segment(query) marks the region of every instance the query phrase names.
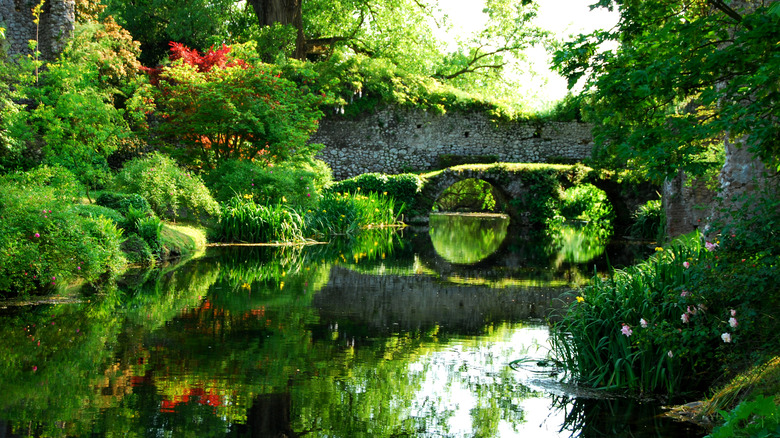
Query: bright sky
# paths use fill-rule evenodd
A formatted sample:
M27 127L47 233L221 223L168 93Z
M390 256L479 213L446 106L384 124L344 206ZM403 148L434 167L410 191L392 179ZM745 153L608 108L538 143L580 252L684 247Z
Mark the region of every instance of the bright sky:
M602 8L591 11L588 6L597 0L537 0L540 6L536 24L555 33L560 39L581 33L587 33L597 29L608 29L614 26L618 19L617 12L610 12ZM565 96L567 92L565 79L550 71L548 67L551 56L542 48L535 48L526 53L531 64L531 72L525 71L521 73L523 94L528 96L530 105L538 109ZM455 32L470 33L484 25L487 18L482 12L484 0L439 0L439 6L448 16Z

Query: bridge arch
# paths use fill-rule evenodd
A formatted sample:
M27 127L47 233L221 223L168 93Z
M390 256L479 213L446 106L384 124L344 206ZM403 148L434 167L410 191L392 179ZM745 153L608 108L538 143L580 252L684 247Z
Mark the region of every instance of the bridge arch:
M513 223L525 226L539 225L545 218L544 203L548 198L558 199L562 191L577 184L589 183L604 191L616 215L616 230L627 226L632 222L631 214L640 205L648 200L657 198L657 187L647 184L627 188L625 182L619 182L612 178L599 175L590 168L580 164L572 165L564 165L529 163L496 163L494 164L476 164L455 166L422 175L423 183L410 210L409 222L426 222L434 204L444 191L455 183L469 179L476 179L488 182L497 191L507 199L513 201L509 203L506 213L510 215Z

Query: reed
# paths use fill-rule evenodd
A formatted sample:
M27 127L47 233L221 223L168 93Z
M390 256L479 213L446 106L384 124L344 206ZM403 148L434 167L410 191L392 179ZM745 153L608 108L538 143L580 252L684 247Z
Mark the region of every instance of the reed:
M303 231L304 227L303 217L293 209L284 204L263 205L257 204L251 199L244 199L234 196L224 207L221 214L216 233L216 238L221 241L228 242L262 243L303 241L304 237Z

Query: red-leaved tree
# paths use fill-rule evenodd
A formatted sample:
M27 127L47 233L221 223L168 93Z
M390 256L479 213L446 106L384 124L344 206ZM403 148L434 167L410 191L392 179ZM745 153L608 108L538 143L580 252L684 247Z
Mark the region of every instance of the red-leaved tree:
M160 132L168 145L169 153L192 167L215 167L219 161L227 159L253 160L268 163L279 162L299 156L306 157L315 154L319 147L308 144L309 137L316 129L321 113L317 108L319 98L298 88L296 84L281 77L270 65L250 63L231 56L231 48L224 45L217 50L211 49L204 54L176 43L171 43L171 65L155 69L145 69L156 86L155 100L164 120L160 127Z

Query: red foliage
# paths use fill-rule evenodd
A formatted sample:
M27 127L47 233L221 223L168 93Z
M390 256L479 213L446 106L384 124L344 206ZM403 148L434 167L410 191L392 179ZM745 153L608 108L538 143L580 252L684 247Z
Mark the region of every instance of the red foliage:
M170 62L182 59L185 64L195 66L199 72L204 73L209 71L215 67L223 69L228 67L239 66L243 68L248 68L249 66L246 62L240 59L234 59L228 56L231 50L229 46L223 44L221 48L214 50L213 46L204 54L199 53L196 49L191 49L180 43L172 41L168 43L171 47L169 57ZM153 85L157 85L161 74L165 67L158 66L153 68L145 67L141 67L141 70L149 75L150 81Z

